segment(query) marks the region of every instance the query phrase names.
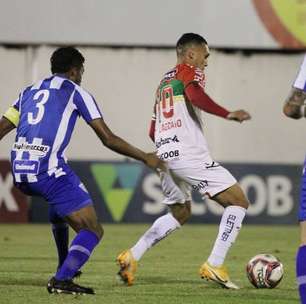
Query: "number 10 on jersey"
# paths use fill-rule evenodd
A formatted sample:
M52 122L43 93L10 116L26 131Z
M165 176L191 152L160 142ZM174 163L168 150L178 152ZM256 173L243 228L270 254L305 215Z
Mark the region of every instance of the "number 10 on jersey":
M173 117L174 113L174 105L173 88L170 86L166 86L163 88L162 89L160 93L159 92L157 108L159 116L159 118L162 112L163 117L166 119Z

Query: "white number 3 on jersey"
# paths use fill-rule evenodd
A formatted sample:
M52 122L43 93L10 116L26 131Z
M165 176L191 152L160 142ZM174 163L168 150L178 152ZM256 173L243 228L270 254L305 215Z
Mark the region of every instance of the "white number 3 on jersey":
M37 102L36 107L38 108L38 112L36 117L34 117L33 113L29 112L28 115L28 123L32 125L38 124L42 119L45 111L45 109L44 105L47 101L49 97L49 93L50 94L48 90L40 90L34 95L33 100ZM40 99L41 95L43 97ZM36 101L41 100L38 102Z

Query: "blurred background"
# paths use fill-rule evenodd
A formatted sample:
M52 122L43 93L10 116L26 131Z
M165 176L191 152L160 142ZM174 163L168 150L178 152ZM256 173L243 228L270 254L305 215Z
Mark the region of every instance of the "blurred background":
M296 121L286 118L281 110L302 61L306 46L306 0L159 0L151 1L131 0L127 1L79 0L43 0L11 1L0 0L0 113L4 113L25 86L49 75L49 59L55 48L65 45L76 45L86 58L85 69L82 86L94 95L107 123L116 134L145 150L150 151L155 149L147 134L154 100L155 90L163 74L176 64L175 43L184 32L196 32L205 37L211 49L211 54L206 72L206 90L216 101L230 110L243 108L251 113L252 120L239 125L207 114L203 114L204 130L213 157L231 171L242 185L252 203L246 222L257 224L296 224L300 178L306 149L305 130L305 120ZM93 197L100 219L106 222L150 222L165 211L158 177L139 163L131 161L104 148L86 123L79 120L67 153L71 165L79 175ZM14 131L0 143L0 222L47 222L47 203L35 198L26 198L14 188L10 172L9 155L14 136ZM192 222L201 223L213 223L218 221L222 210L207 198L204 204L195 193Z

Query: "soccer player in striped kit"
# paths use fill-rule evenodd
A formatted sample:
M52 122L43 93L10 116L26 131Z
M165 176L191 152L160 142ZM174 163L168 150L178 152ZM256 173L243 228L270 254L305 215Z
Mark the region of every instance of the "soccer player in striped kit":
M299 290L301 301L301 303L306 304L306 158L305 160L303 168L301 188L300 199L299 217L300 225L300 246L297 253L296 262L296 273ZM283 108L284 114L288 117L295 119L306 118L306 54L303 61L301 66L297 77L294 82L293 86L289 95Z
M0 140L13 129L17 128L16 139L11 152L11 159L12 171L15 185L23 192L29 195L40 195L49 203L49 218L53 226L53 232L58 251L59 263L56 274L49 280L47 287L48 293L94 294L94 289L75 284L72 279L80 273L80 268L85 264L103 236L103 229L98 221L91 197L78 177L68 166L65 151L69 143L77 119L80 115L92 128L105 146L121 154L132 157L143 162L153 169L164 169L164 163L152 153L146 153L136 148L112 133L104 121L98 106L93 97L80 86L84 69L84 58L78 50L72 47L64 47L56 50L51 56L51 70L53 75L26 88L21 92L18 98L0 120ZM68 228L67 223L76 231L76 236L72 241L68 251Z
M235 178L224 168L212 159L203 132L199 112L202 110L226 119L241 122L250 119L250 114L243 110L239 110L230 112L213 101L204 91L205 83L204 71L207 65L209 54L209 48L207 42L202 36L192 33L186 33L178 41L176 46L177 58L177 65L164 75L157 90L153 119L151 123L150 136L155 143L159 157L166 161L169 171L160 173L163 193L165 197L164 203L168 205L170 212L156 220L151 227L130 250L126 250L117 257L117 262L120 267L119 274L123 281L129 285L133 284L137 263L145 252L155 244L183 225L191 215L191 192L192 188L204 196L207 195L225 208L220 224L217 238L212 251L206 262L200 267L200 276L205 279L213 281L226 288L239 289L230 279L224 263L225 258L230 248L235 241L241 227L249 202Z

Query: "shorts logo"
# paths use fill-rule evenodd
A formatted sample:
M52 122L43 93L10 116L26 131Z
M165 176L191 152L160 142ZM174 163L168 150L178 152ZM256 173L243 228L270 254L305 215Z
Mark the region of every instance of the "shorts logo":
M157 149L158 148L159 148L164 145L171 143L175 143L180 142L176 134L175 136L171 137L164 138L160 138L160 140L155 143Z
M142 167L138 164L91 164L91 170L95 179L101 194L104 199L108 209L114 220L117 222L121 221L123 217L136 188L137 184L142 172Z
M13 169L14 173L25 174L37 174L39 170L39 161L33 160L15 160L13 163Z
M206 180L202 180L201 182L196 185L192 185L192 188L197 191L199 191L205 189L208 185L208 181Z
M218 167L220 166L220 164L214 161L211 163L205 163L205 168L208 169Z

